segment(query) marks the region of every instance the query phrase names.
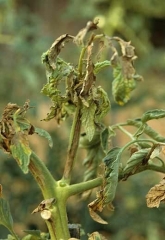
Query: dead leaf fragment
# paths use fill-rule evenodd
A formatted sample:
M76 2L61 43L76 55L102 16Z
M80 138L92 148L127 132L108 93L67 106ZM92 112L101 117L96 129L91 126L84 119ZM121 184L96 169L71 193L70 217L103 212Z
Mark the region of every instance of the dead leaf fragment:
M92 232L94 233L90 234L88 240L107 240L105 237L100 234L98 233L100 232Z
M47 209L51 208L52 204L54 204L56 202L55 198L49 198L51 199L46 199L41 202L38 206L38 207L33 210L32 214L39 212L41 212L45 210L49 210Z
M101 191L97 193L97 199L95 200L89 204L88 205L90 215L94 221L95 221L102 224L109 224L99 216L96 212L97 211L102 212L102 211L104 207L104 198L101 193L103 192Z
M163 180L159 182L161 183L155 185L155 186L150 189L146 196L147 206L150 208L156 207L158 208L160 204L160 203L165 201L165 178L163 178Z
M54 42L50 48L48 52L48 57L49 65L53 68L51 69L55 69L56 67L55 62L54 62L61 50L64 46L64 42L67 40L73 39L73 36L72 36L68 34L64 34L62 35L54 41Z
M87 23L86 27L80 30L76 36L75 35L74 42L78 45L83 45L84 41L85 38L88 32L94 30L98 28L97 26L98 24L98 20L94 21L96 22L91 21L87 22Z

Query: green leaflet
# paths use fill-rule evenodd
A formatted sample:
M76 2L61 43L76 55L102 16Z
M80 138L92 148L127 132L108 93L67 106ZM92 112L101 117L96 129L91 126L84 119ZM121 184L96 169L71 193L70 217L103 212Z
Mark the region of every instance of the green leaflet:
M80 147L86 149L87 153L87 155L85 159L83 160L83 164L85 167L84 177L84 181L90 180L95 178L97 175L98 169L101 162L101 161L105 155L100 140L100 134L102 134L98 131L95 131L94 137L93 137L91 141L89 141L86 135L80 137Z
M143 132L153 139L159 142L165 142L165 138L158 133L149 126L148 126L146 122L144 129L143 128ZM140 128L142 124L141 120L139 119L135 120L127 120L128 125L130 125Z
M128 174L132 172L136 166L138 166L147 156L150 150L150 148L145 149L147 148L143 149L141 149L134 153L132 155L127 162L127 163L124 169L123 170L123 174Z
M145 126L144 132L149 136L155 140L159 142L165 142L165 138L152 129L151 127L147 125L148 126Z
M102 62L97 62L94 66L94 74L97 74L105 68L111 66L111 62L108 60L106 60Z
M99 105L97 108L96 119L98 122L109 112L110 108L110 103L108 95L103 89L103 88L99 86L98 88L97 86L97 95L96 100L98 101L98 105ZM93 97L95 100L95 95Z
M121 149L119 147L115 147L109 151L107 155L103 160L103 163L104 161L106 167L105 178L104 198L104 203L107 204L112 202L115 196L117 186L118 182L118 178L120 159L120 153Z
M5 226L11 233L14 237L13 239L18 239L14 232L13 227L13 220L11 215L10 208L8 202L9 201L4 200L6 199L0 198L0 224Z
M94 135L95 131L95 114L96 108L97 108L95 103L92 100L88 107L84 105L83 104L82 112L82 116L81 118L83 127L84 127L88 140L91 141Z
M101 132L100 139L101 137L101 145L104 152L107 153L108 147L109 132L109 130L110 129L106 128Z
M155 119L164 118L165 116L165 110L161 109L153 109L155 110L150 110L143 114L141 120L143 123L144 123L150 120Z
M53 147L53 142L51 137L49 133L46 131L40 128L35 128L35 133L39 134L38 135L47 139L50 147Z
M30 157L32 152L29 146L28 139L26 134L22 132L17 132L12 139L11 143L10 148L13 158L15 158L18 164L22 170L25 174L28 173L28 166L30 161Z
M84 159L83 164L84 165L86 169L84 173L84 181L87 181L95 178L96 176L97 178L97 172L102 159L105 155L100 146L98 145L96 145L95 148L91 149L90 148L87 152L87 157Z
M68 63L67 63L60 58L58 56L57 58L54 64L55 64L55 68L52 68L46 65L47 67L47 77L48 81L42 89L41 91L42 93L50 98L52 102L52 106L50 108L50 112L44 120L48 121L52 119L52 118L56 118L59 124L60 120L64 119L71 113L69 105L70 99L71 101L71 95L73 98L73 94L71 92L72 88L71 87L73 83L73 78L76 78L76 74L73 67ZM61 90L62 88L63 90L63 86L60 86L60 89L58 84L62 85L66 85L64 88L66 88L66 92L63 93L65 94L62 94ZM70 96L67 95L67 90L68 88L70 92Z

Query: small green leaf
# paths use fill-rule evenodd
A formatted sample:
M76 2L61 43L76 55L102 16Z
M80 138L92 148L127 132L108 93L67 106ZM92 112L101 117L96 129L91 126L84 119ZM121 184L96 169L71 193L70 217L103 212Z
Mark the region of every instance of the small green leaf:
M116 162L118 154L119 154L120 150L120 149L119 147L115 147L111 149L107 154L103 160L103 161L105 164L110 170L111 167L112 171L114 167L113 166L114 163Z
M108 60L106 60L102 62L97 62L94 66L94 74L97 74L105 68L111 66L111 62Z
M149 126L147 125L145 128L144 132L149 136L155 140L159 142L165 142L165 137L162 136L154 130Z
M95 131L94 137L93 137L91 141L89 141L86 135L81 136L80 141L80 147L86 149L87 153L87 154L84 160L83 159L83 164L85 168L84 175L84 181L87 181L95 178L97 175L100 164L105 154L101 145L100 136L100 131Z
M101 139L101 144L104 152L106 153L108 148L108 144L109 134L109 130L110 129L106 128L101 132L101 137L100 135Z
M18 164L22 170L25 174L28 173L28 166L30 161L30 157L32 152L29 146L28 139L26 134L22 132L17 132L13 138L12 139L10 148L12 155L16 160Z
M13 220L11 214L9 205L8 201L4 200L6 199L0 198L0 224L3 225L11 232L14 237L16 237L16 236L13 229ZM17 238L12 238L15 239Z
M120 153L121 149L117 147L115 147L109 151L107 155L103 160L104 164L105 162L106 169L105 176L105 180L106 184L104 190L104 201L106 204L111 203L115 196L116 190L118 183L118 178L120 162Z
M46 131L40 128L35 128L35 133L39 134L38 135L47 139L50 147L53 147L53 142L51 137L49 133Z
M165 110L161 109L153 109L155 110L150 110L143 114L141 120L143 123L144 123L150 120L155 119L164 118L165 116Z
M109 112L110 108L110 103L109 98L107 92L104 91L102 87L98 86L100 87L97 87L97 94L98 95L94 96L94 100L95 98L98 102L97 110L96 115L96 119L99 123L101 119L102 120L103 117Z
M127 174L132 172L136 166L137 166L147 157L150 150L150 148L145 149L147 148L143 149L141 149L134 153L132 155L127 162L127 163L123 171L124 174Z
M162 136L154 130L149 126L146 124L145 123L144 132L146 134L153 139L159 142L165 142L165 137ZM142 124L141 120L140 119L137 119L133 120L127 120L128 125L134 126L140 128Z
M89 141L91 141L94 135L95 131L95 113L97 106L96 108L96 104L92 101L93 102L89 103L89 107L88 107L84 105L83 106L82 111L82 115L81 120L82 118L82 123L86 132L87 137Z

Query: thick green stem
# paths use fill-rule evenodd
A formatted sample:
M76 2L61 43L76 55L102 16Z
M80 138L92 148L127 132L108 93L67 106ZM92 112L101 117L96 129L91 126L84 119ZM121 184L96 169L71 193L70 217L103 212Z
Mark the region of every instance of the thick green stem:
M52 213L51 218L50 220L46 220L47 227L48 227L51 240L60 240L58 239L68 240L70 236L68 228L67 220L66 205L66 201L67 197L66 196L65 191L66 190L61 187L60 187L44 164L34 153L32 153L31 160L29 165L29 169L38 184L41 189L44 199L56 198L55 199L56 203L53 208L51 212Z
M41 189L42 193L44 197L44 198L48 198L53 197L54 193L54 187L55 187L57 183L45 165L38 157L35 153L32 153L30 162L29 167L29 169L31 173L35 179Z
M70 196L81 193L88 190L95 188L99 186L101 186L102 182L103 184L103 179L102 177L98 177L98 178L91 180L89 180L89 181L76 184L70 185L68 188L68 192L69 196Z
M71 179L71 174L75 160L78 147L79 143L81 127L81 112L80 107L78 104L75 115L74 116L71 130L70 135L69 144L67 153L67 157L64 170L63 176L63 180L65 180L65 182L69 184Z
M46 222L50 229L52 229L54 232L55 240L60 240L58 239L67 240L70 238L70 235L68 227L68 222L66 208L66 199L67 201L66 193L65 189L59 187L59 189L57 186L56 193L56 201L54 206L52 210L51 208L51 219L47 221ZM52 238L50 239L52 240Z

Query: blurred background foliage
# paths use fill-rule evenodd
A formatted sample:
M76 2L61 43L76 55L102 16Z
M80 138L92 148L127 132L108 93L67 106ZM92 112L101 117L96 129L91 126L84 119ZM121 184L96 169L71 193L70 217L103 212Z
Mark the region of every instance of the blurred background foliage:
M165 0L159 0L87 0L51 0L47 1L41 0L0 0L0 50L1 54L0 63L0 114L8 102L22 104L29 98L33 107L30 116L32 123L49 131L53 138L55 151L49 149L45 140L35 137L30 139L34 149L51 170L53 175L58 179L63 168L63 161L65 156L69 131L69 123L63 123L59 129L54 121L47 123L39 121L46 116L50 102L40 94L40 90L46 81L45 72L40 59L42 53L47 50L55 39L64 33L75 35L90 19L99 18L99 25L103 32L111 36L118 36L128 41L130 40L135 47L138 58L135 64L139 74L143 76L145 81L138 84L138 88L133 93L131 101L125 107L120 107L115 104L110 93L112 76L110 72L106 71L100 77L103 86L109 92L113 111L106 120L106 124L124 121L128 118L135 118L141 115L144 111L154 108L164 108L165 100L165 90L164 86L165 74ZM103 233L108 239L119 240L157 240L162 239L165 234L165 220L162 213L165 209L163 205L158 209L146 209L145 196L149 189L161 179L163 175L150 172L146 172L137 176L132 177L125 182L119 183L117 194L114 202L115 212L103 211L103 217L110 222L107 226L100 225L91 220L86 206L88 202L81 202L79 196L71 198L68 205L69 223L81 223L86 234L97 230ZM30 174L24 175L11 158L0 152L0 182L3 186L5 197L9 200L17 233L23 236L23 229L40 229L46 232L46 227L38 215L30 214L42 199L40 192ZM151 125L161 133L165 135L164 120L156 122L152 121ZM73 181L82 181L82 169L80 161L76 168ZM64 56L68 61L75 62L73 48L69 47L65 52ZM127 139L120 135L114 139L113 144L119 146L125 143ZM0 238L5 238L8 232L0 225ZM83 159L80 154L79 159ZM86 235L82 239L87 239Z

